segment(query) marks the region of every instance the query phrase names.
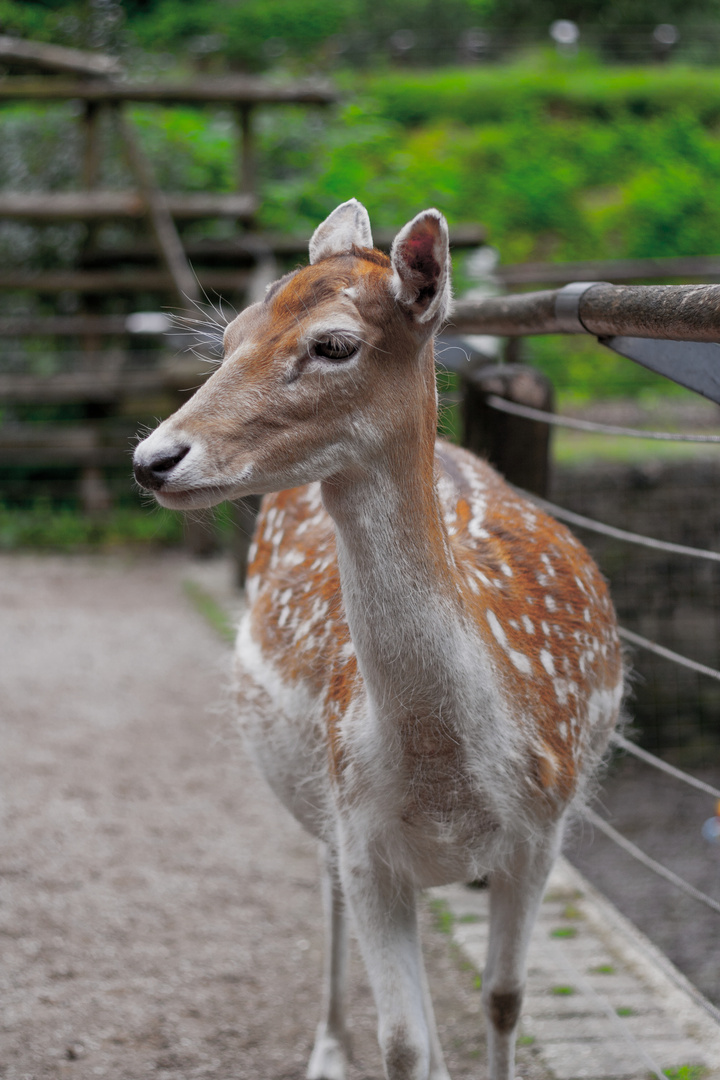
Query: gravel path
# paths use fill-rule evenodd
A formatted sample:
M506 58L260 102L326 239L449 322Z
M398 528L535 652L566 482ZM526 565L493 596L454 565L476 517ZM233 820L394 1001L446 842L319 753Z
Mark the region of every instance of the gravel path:
M182 557L38 557L0 556L0 736L2 751L2 847L0 851L0 1075L6 1080L111 1077L115 1080L215 1078L219 1080L302 1080L318 1014L322 929L315 847L255 777L233 732L225 691L229 652L183 594L182 583L194 570ZM487 1075L476 976L424 913L427 961L449 1068L455 1080ZM352 965L350 1003L356 1061L349 1080L380 1078L371 998L356 957ZM528 1049L519 1052L519 1071L526 1080L543 1080L546 1075Z

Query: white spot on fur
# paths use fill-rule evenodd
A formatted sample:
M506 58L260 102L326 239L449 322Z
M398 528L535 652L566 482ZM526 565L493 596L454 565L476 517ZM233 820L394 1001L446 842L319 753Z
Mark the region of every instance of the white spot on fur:
M555 667L553 658L549 651L543 648L540 653L540 660L543 667L550 677L555 674Z

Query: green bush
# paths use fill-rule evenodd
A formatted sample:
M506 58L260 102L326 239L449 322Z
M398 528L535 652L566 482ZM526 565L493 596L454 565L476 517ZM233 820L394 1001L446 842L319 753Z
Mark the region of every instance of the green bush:
M69 506L58 506L45 499L39 499L27 507L12 507L0 502L0 550L11 550L19 548L72 549L87 547L111 547L124 544L161 545L176 543L182 541L183 525L182 515L157 508L141 508L121 507L98 516L88 516Z

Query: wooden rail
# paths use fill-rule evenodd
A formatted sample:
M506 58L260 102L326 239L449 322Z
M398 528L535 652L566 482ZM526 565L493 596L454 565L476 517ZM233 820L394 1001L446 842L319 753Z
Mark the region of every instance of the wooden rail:
M575 262L547 263L531 262L498 266L493 275L508 288L531 284L564 284L574 281L596 281L600 280L612 282L635 281L642 279L683 278L699 278L704 280L720 278L720 256L681 256L676 257L606 260L588 260Z
M18 76L0 82L0 101L36 100L46 102L68 100L80 100L106 104L117 104L123 102L152 103L167 105L246 104L256 106L268 104L301 104L328 105L338 102L339 92L328 82L321 80L295 80L282 84L275 84L264 79L237 75L228 75L220 78L148 83L118 82L107 79L87 80L74 80L58 77L47 79L30 76Z
M657 286L618 286L599 282L586 290L579 299L577 314L581 324L571 330L558 312L557 305L561 290L549 290L499 297L488 297L482 300L461 300L455 305L450 325L455 332L515 336L586 331L600 337L623 336L679 341L720 342L720 285Z
M77 370L42 376L19 373L0 373L0 399L5 403L36 403L89 402L115 404L124 399L139 398L165 392L180 393L192 393L212 371L209 364L205 370L200 359L184 359L156 368L119 368L110 371L94 370Z
M67 192L19 193L15 192L0 192L0 218L35 220L41 222L125 218L141 218L148 214L142 191L96 189ZM165 198L168 210L173 217L187 220L208 217L226 217L249 220L258 209L258 199L247 192L232 193L166 193Z

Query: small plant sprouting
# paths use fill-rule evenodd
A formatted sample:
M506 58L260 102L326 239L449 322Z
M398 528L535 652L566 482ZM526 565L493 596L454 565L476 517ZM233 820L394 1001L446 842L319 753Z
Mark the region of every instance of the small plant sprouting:
M626 1006L621 1006L616 1009L616 1014L621 1017L627 1017L635 1015L635 1011L632 1007Z
M551 991L553 995L560 996L571 996L576 993L576 989L574 987L561 985L552 987Z
M581 910L576 906L570 903L566 905L562 915L567 919L571 919L575 920L583 917Z
M535 1042L535 1036L529 1035L520 1035L517 1040L517 1044L520 1046L532 1046Z
M480 990L482 989L482 974L476 974L473 980L473 984L475 989Z
M430 901L430 908L433 914L436 927L439 931L446 934L450 934L455 920L453 915L446 901L442 899L434 899Z
M702 1065L696 1065L690 1064L664 1070L664 1075L671 1080L701 1080L707 1073L707 1068Z
M577 927L567 926L569 927L557 927L550 931L550 936L554 938L566 939L577 937Z
M600 974L611 975L615 974L616 969L613 965L609 964L600 964L590 969L590 974Z

